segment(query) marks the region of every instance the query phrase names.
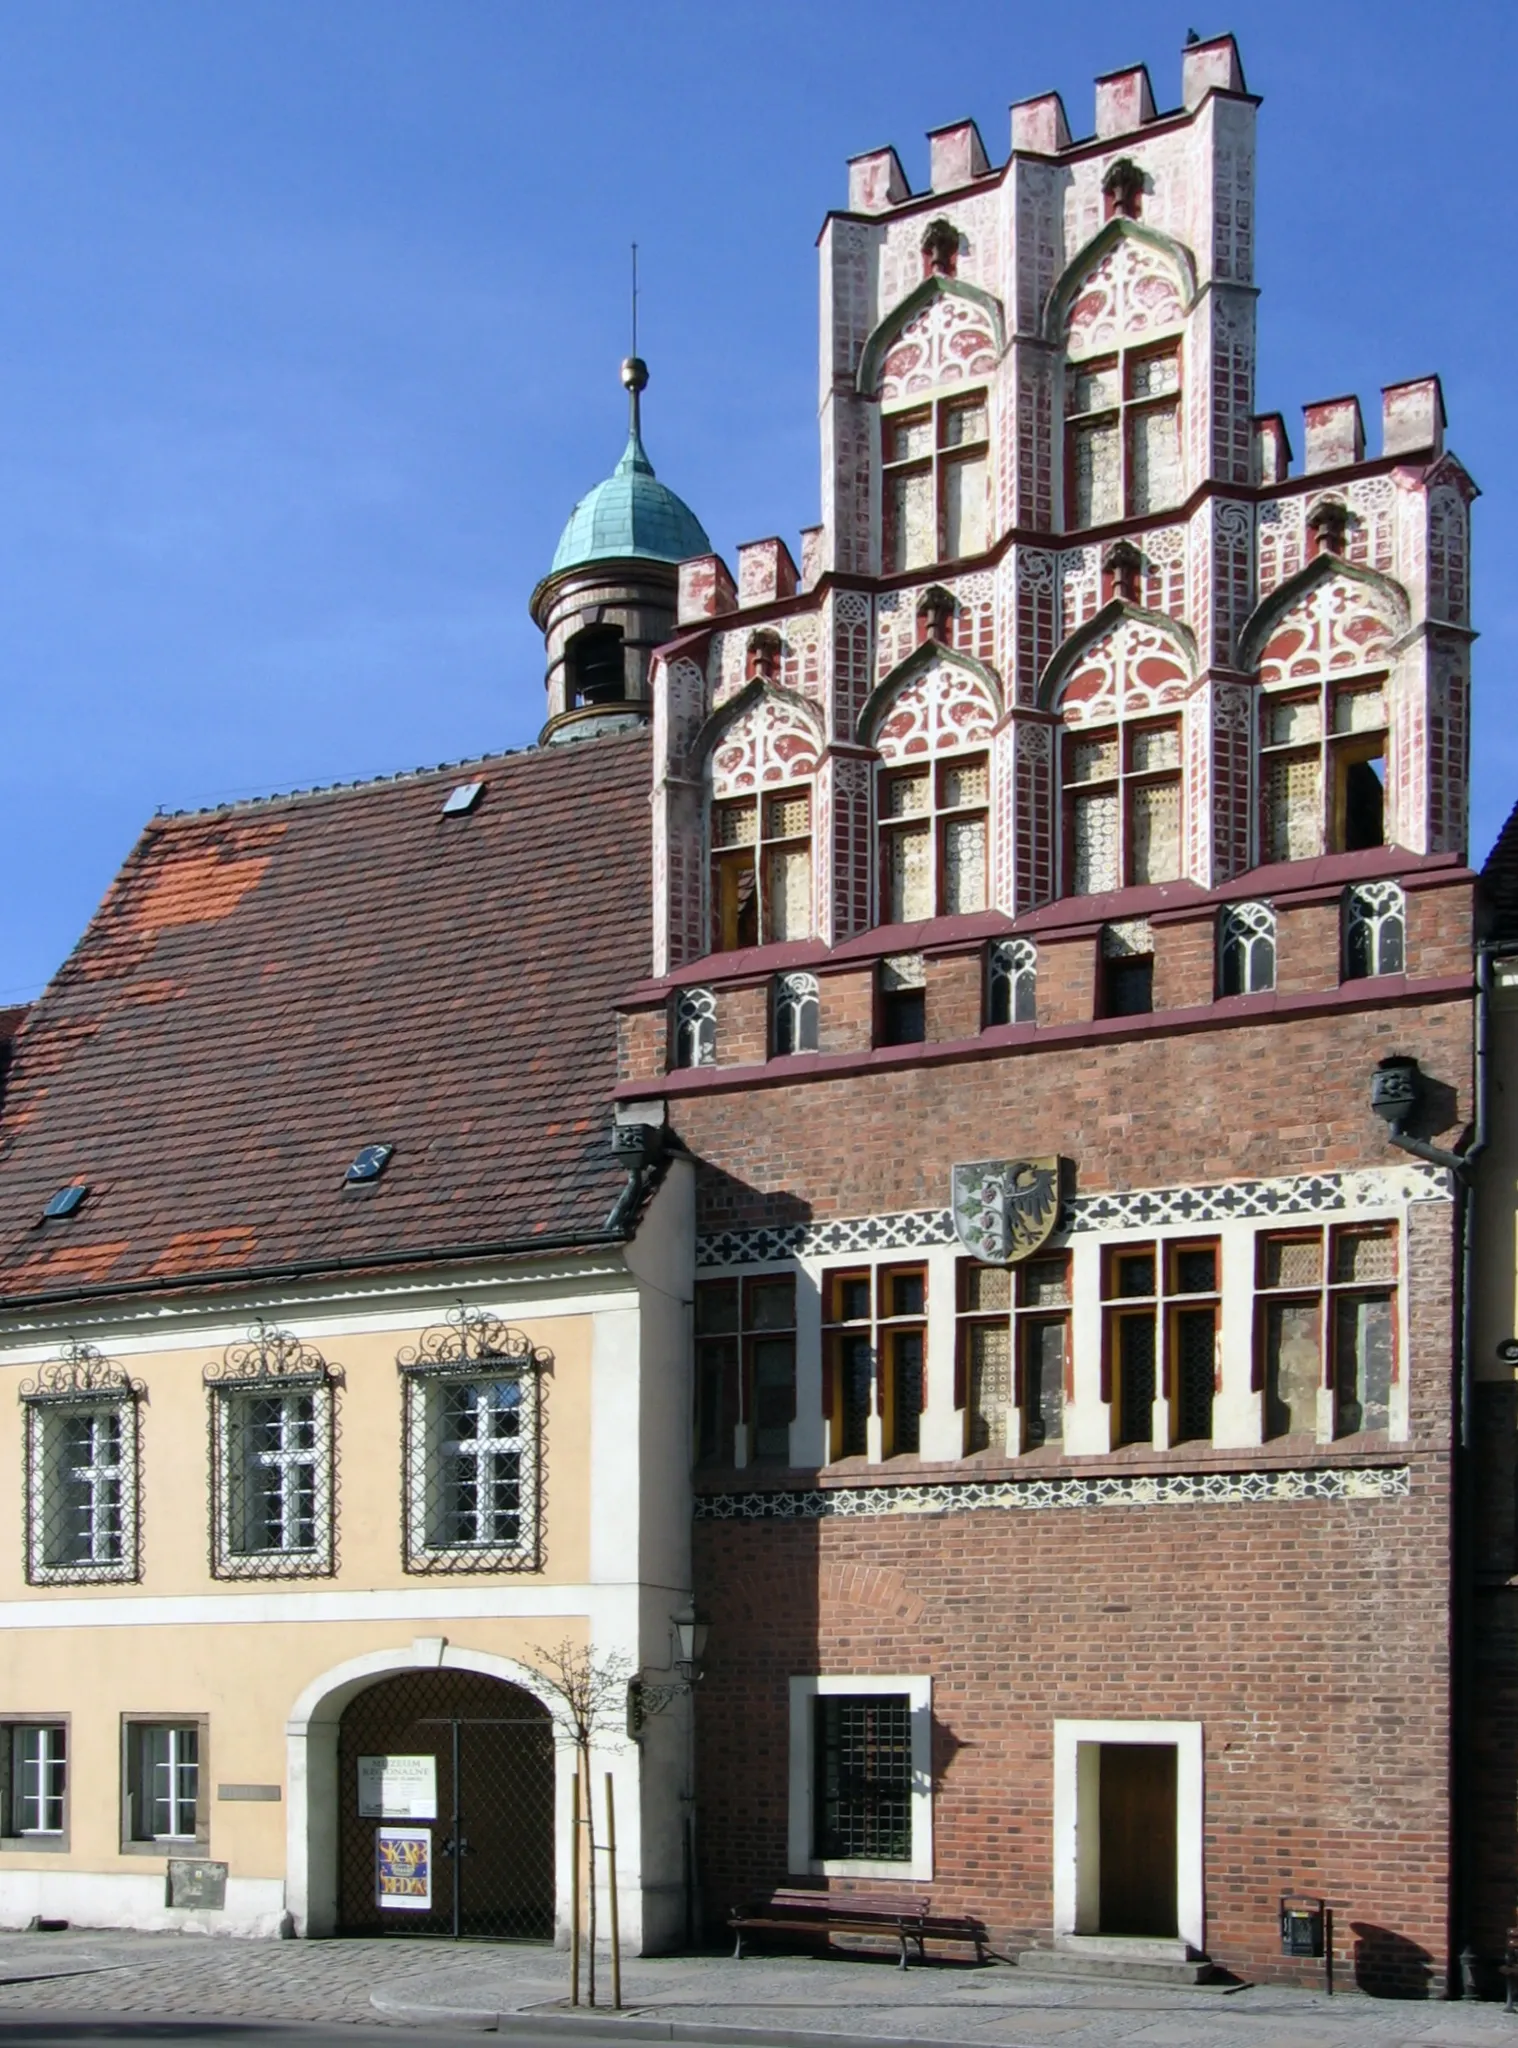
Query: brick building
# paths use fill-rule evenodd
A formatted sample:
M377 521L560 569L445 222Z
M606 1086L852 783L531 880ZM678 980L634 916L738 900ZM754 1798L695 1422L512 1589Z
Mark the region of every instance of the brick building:
M1094 135L1074 141L1054 94L1013 107L1010 158L994 167L971 122L931 134L931 189L913 194L891 149L858 158L820 238L822 512L795 560L778 538L682 565L677 634L654 661L654 973L622 1002L621 1114L666 1122L697 1161L695 1587L713 1628L698 1712L698 1833L708 1909L782 1881L916 1888L1047 1968L1080 1968L1110 1950L1178 1968L1201 1953L1252 1977L1315 1972L1280 1955L1279 1896L1328 1898L1339 1966L1370 1988L1439 1988L1470 1918L1452 1880L1450 1594L1459 1205L1445 1159L1471 1116L1471 875L1466 866L1469 476L1446 450L1437 380L1389 385L1373 455L1353 397L1307 404L1297 470L1281 417L1254 413L1254 100L1230 37L1185 48L1179 108L1158 113L1142 67L1097 80Z

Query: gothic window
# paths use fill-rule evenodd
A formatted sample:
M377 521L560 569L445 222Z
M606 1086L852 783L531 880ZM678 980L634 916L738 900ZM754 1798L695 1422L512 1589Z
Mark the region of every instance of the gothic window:
M1084 895L1178 879L1182 871L1181 727L1178 719L1129 721L1103 728L1068 731L1063 736L1063 764L1067 894Z
M1220 1246L1214 1240L1125 1246L1106 1253L1103 1279L1104 1367L1114 1446L1152 1442L1156 1400L1168 1401L1170 1442L1210 1439L1216 1378L1220 1299Z
M1062 1441L1065 1382L1070 1352L1071 1293L1068 1253L1027 1260L1013 1270L961 1260L958 1342L959 1390L965 1412L965 1452L1031 1450ZM1020 1417L1021 1441L1009 1441L1009 1420L1014 1407Z
M325 1576L334 1569L334 1495L336 1376L319 1352L281 1331L259 1323L247 1343L234 1345L204 1375L210 1401L212 1570L217 1578Z
M1219 989L1224 996L1265 992L1275 987L1276 925L1274 913L1268 904L1250 901L1229 905L1221 914L1219 922Z
M25 1419L26 1576L29 1584L133 1581L140 1576L138 1414L144 1388L90 1345L69 1344L61 1358L46 1365L20 1389Z
M772 998L772 1046L776 1056L817 1050L820 1007L818 979L810 973L796 972L776 977Z
M622 629L617 626L596 625L583 628L568 640L565 656L568 669L567 705L574 708L621 702L627 697Z
M978 755L907 769L881 769L879 782L880 920L889 925L982 910L987 902L987 814L990 775L986 756Z
M1391 1225L1350 1225L1330 1229L1326 1248L1322 1229L1261 1233L1257 1250L1259 1376L1264 1399L1264 1433L1267 1438L1317 1433L1320 1393L1330 1396L1335 1436L1389 1427L1391 1390L1396 1377L1395 1316L1398 1255L1396 1230Z
M989 431L986 393L982 391L948 397L883 415L884 574L897 573L982 553L989 544Z
M1183 495L1180 410L1180 346L1173 342L1162 347L1119 349L1110 355L1066 363L1066 528L1082 529L1175 506Z
M927 1270L922 1265L835 1272L824 1276L825 1350L824 1402L829 1424L829 1458L868 1455L871 1411L879 1416L882 1456L916 1455L920 1442L920 1420L926 1393Z
M1261 853L1264 862L1315 858L1326 852L1359 850L1384 844L1387 716L1384 682L1372 680L1267 691L1262 698L1261 763L1262 820Z
M723 951L812 936L811 793L804 787L712 802L711 811L711 871L712 951Z
M715 1065L716 1059L716 1005L713 990L704 987L681 990L675 1004L674 1063L676 1068L691 1068Z
M921 954L889 956L880 963L879 1010L880 1044L899 1045L923 1042L926 1038L925 993L926 978L925 963Z
M1392 881L1375 881L1351 887L1345 897L1345 979L1353 979L1403 973L1405 964L1405 897L1400 887Z
M1014 938L993 942L988 952L987 1019L989 1025L1036 1022L1036 948L1030 940Z

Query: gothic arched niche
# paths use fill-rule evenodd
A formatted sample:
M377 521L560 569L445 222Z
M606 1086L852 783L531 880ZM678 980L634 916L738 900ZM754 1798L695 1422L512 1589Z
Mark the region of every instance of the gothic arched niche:
M823 743L812 709L801 699L763 684L749 684L710 723L697 748L704 757L712 795L719 799L747 794L764 787L777 787L814 776Z
M1165 235L1125 220L1113 220L1076 256L1052 291L1046 314L1047 338L1062 344L1068 357L1082 358L1157 339L1180 329L1196 293L1194 267L1186 249Z
M858 385L862 394L877 396L885 407L904 403L919 394L945 386L983 380L993 373L1005 346L1005 324L998 300L977 287L936 276L924 280L868 337L861 355Z
M1185 698L1194 675L1194 651L1185 632L1163 616L1111 605L1055 654L1043 678L1038 698L1044 707L1059 711L1066 726L1089 725L1154 713Z
M1326 678L1384 664L1408 625L1408 605L1395 585L1377 574L1319 556L1318 562L1275 593L1257 612L1244 631L1241 650L1247 667L1258 667L1261 683L1267 686Z

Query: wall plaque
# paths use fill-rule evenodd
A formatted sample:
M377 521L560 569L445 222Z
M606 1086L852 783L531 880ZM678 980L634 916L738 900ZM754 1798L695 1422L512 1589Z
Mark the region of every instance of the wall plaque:
M170 1907L220 1911L224 1909L229 1866L225 1861L171 1858L167 1862L167 1902Z

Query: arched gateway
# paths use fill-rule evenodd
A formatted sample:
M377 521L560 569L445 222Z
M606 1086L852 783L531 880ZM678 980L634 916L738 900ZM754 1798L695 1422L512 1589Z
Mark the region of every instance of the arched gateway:
M438 1668L409 1670L379 1679L356 1694L342 1710L337 1739L337 1932L353 1934L422 1934L551 1941L555 1914L554 1814L555 1770L553 1727L549 1711L523 1688L477 1672Z

